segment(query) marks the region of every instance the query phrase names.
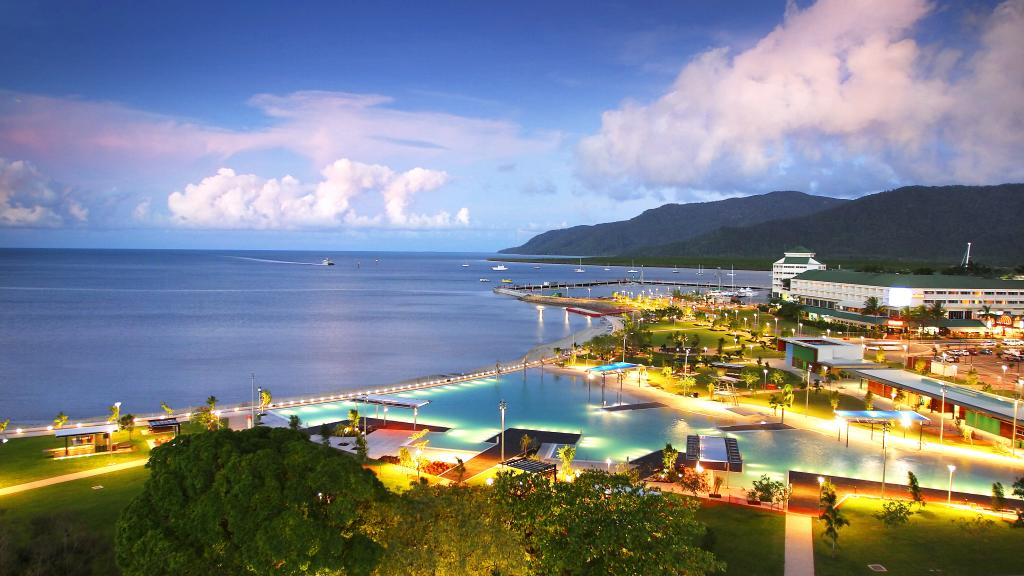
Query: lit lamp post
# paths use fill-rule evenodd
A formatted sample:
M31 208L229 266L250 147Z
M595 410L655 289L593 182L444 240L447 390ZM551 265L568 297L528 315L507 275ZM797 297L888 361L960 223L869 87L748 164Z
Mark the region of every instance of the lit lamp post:
M774 318L775 326L775 336L777 337L779 336L778 325L778 317Z
M949 479L947 499L947 504L951 504L951 497L953 478L953 474L956 469L955 465L950 464L947 467L949 471Z
M502 464L504 464L505 458L505 444L504 440L505 424L505 414L507 407L507 402L503 399L499 402L498 406L501 416L501 458Z
M945 388L944 383L941 387L941 396L940 417L939 421L940 429L940 445L944 444L944 430L945 408Z
M767 383L768 369L766 368L764 369L763 370L763 375L764 379L763 390L767 390Z
M1013 423L1011 437L1011 455L1015 457L1016 438L1017 432L1017 420L1018 406L1020 399L1020 381L1017 382L1016 389L1016 395L1014 402Z
M881 496L884 500L885 487L886 471L887 460L886 439L887 431L889 427L889 422L887 421L882 423L882 468L881 491Z
M611 462L612 462L610 458L606 458L606 468L609 473L610 473L610 468Z

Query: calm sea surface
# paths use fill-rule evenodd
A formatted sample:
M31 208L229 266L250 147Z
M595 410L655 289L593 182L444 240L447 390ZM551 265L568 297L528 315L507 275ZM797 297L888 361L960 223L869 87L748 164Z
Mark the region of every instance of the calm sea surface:
M144 413L158 411L161 400L175 407L199 404L211 393L225 403L249 401L251 373L278 397L363 388L434 374L463 372L517 358L536 345L565 337L586 327L585 319L573 316L567 325L562 314L549 309L540 322L534 306L491 293L501 278L535 282L624 277L625 269L587 266L586 274L573 273L574 266L509 264L509 271L493 272L487 254L180 251L0 250L0 417L23 423L48 421L61 409L74 419L100 415L115 401L123 402L123 412ZM647 269L646 278L696 281L695 270ZM768 285L770 273L736 271L735 285ZM326 256L337 263L331 267L314 265ZM723 272L724 285L732 280Z

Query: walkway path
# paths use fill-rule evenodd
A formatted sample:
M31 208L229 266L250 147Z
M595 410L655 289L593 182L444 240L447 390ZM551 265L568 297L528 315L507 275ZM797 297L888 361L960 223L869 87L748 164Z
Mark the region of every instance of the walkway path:
M75 473L52 477L26 483L0 488L0 496L5 496L52 485L76 480L123 470L143 466L148 462L148 459L139 459L119 464L96 468Z
M804 515L790 513L786 515L785 534L785 564L784 572L785 576L814 576L813 538L813 524L812 517Z

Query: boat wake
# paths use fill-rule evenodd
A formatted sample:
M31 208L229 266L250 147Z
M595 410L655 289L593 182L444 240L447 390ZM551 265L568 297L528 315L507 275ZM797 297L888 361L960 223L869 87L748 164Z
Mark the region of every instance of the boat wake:
M227 256L230 258L264 263L287 264L296 265L319 266L325 266L330 265L323 262L308 262L288 261L258 258L235 256Z

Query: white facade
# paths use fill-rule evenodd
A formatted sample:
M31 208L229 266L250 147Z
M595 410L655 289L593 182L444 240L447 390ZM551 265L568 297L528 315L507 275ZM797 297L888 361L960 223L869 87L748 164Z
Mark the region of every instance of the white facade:
M792 299L786 286L786 281L807 270L826 270L826 265L814 259L815 253L808 251L797 251L785 252L783 258L773 263L772 272L772 296L787 299Z
M1024 282L957 276L925 276L874 274L840 271L829 271L825 273L814 273L790 280L790 297L803 304L828 309L853 311L862 310L868 297L876 297L879 305L894 311L905 307L930 306L940 302L951 319L979 319L985 305L995 314L1007 313L1016 316L1024 314Z

